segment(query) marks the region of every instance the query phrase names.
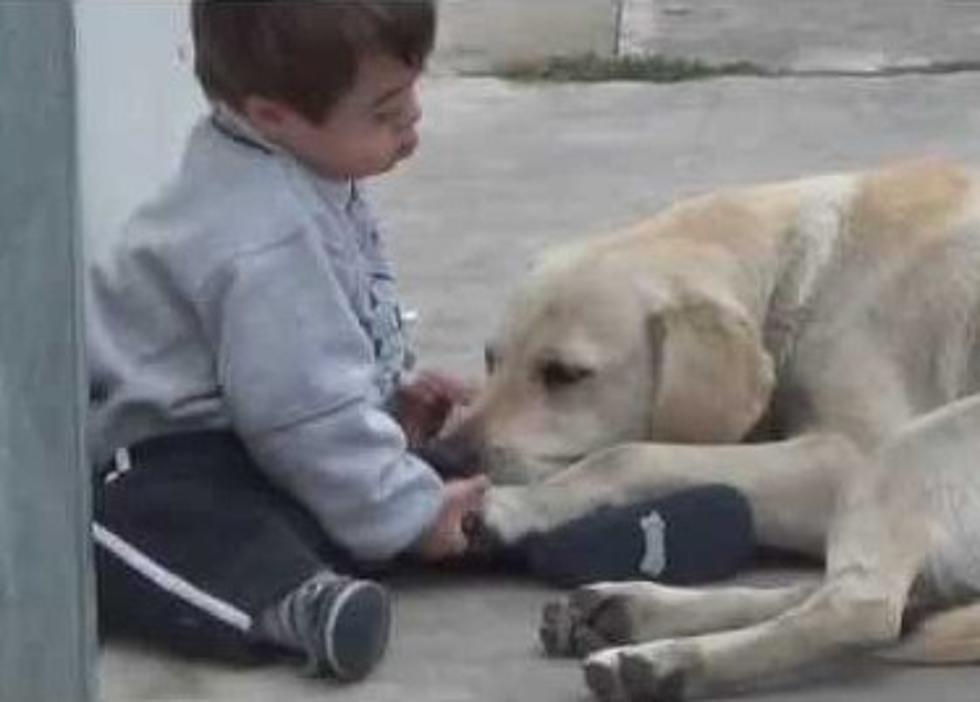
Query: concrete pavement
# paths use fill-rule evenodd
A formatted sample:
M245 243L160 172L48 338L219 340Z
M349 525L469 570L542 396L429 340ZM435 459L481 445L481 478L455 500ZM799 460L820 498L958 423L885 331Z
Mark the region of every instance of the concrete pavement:
M630 222L678 196L716 186L864 166L920 154L943 154L980 163L980 74L875 79L777 79L739 78L680 84L522 85L490 79L435 78L425 86L424 146L412 162L374 186L390 230L390 244L401 273L405 296L422 314L416 333L425 363L473 374L479 373L482 342L492 326L507 290L537 251L546 246ZM397 632L388 660L367 683L344 689L304 680L284 665L242 672L188 663L112 645L102 659L104 702L157 700L305 702L315 700L455 702L581 702L588 698L574 663L542 659L534 641L538 610L552 592L518 578L447 576L404 577L394 582L398 598ZM783 702L826 702L843 699L865 702L976 701L980 669L895 670L866 666L825 671L814 685L780 688L764 698Z
M375 185L407 302L422 313L415 332L424 363L476 376L480 371L483 346L509 288L539 250L554 243L597 233L647 214L676 197L717 186L850 168L924 154L944 154L980 164L980 73L873 78L730 78L665 86L648 84L538 85L453 77L453 71L479 68L512 58L593 51L610 55L624 36L631 50L709 60L747 59L772 68L872 72L888 66L980 58L980 3L963 0L825 0L819 3L784 0L565 0L444 0L443 36L434 77L426 83L423 146L415 160ZM101 656L102 702L305 702L330 698L355 702L584 702L588 697L575 663L542 659L535 640L538 611L553 591L517 577L456 575L402 575L393 584L397 594L396 633L388 659L370 680L348 689L302 679L294 669L278 665L244 672L174 659L114 643ZM91 237L113 229L121 214L154 187L180 151L180 135L199 106L194 86L177 78L175 65L161 60L153 93L166 96L140 112L123 100L145 81L144 64L133 65L132 84L95 79L119 68L109 50L92 58L94 102L107 105L106 139L92 139L86 176L97 191ZM814 685L781 687L763 698L780 702L877 702L975 702L980 669L892 669L864 666L824 670Z
M634 83L533 85L485 79L441 79L427 84L423 147L417 158L377 185L383 208L392 221L394 251L399 259L405 295L422 313L418 334L424 356L463 372L478 372L482 357L482 342L498 312L507 283L519 276L534 252L551 243L621 225L650 212L674 198L716 186L873 165L884 160L938 153L975 160L980 153L980 101L975 100L980 74L887 78L728 78L668 86Z

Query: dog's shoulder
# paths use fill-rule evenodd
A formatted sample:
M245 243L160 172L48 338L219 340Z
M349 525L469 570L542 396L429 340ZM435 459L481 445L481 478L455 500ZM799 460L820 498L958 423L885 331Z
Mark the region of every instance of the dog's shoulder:
M977 179L975 173L964 166L939 158L929 158L895 164L863 174L851 210L851 228L855 236L874 243L876 248L887 248L893 244L905 245L917 239L929 240L945 234L949 228L977 198Z

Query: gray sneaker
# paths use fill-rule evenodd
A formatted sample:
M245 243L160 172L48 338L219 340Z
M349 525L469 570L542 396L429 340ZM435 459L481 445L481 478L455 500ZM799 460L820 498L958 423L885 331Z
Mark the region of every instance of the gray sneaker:
M309 673L319 676L330 676L342 681L354 681L365 677L383 657L389 639L391 624L391 601L387 590L375 582L339 576L329 573L311 579L289 594L273 610L278 640L292 643L307 655Z

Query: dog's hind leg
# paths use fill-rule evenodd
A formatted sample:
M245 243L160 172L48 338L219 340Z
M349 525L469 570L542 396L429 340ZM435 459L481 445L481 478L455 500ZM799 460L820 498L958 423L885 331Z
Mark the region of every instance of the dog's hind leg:
M919 598L926 616L916 616L903 640L897 646L882 651L879 656L891 660L934 664L980 662L980 551L976 546L980 538L980 473L977 463L980 449L980 396L972 396L949 405L916 423L909 433L916 440L915 449L929 468L926 492L931 518L938 524L937 548L930 559L929 566L920 577Z
M600 648L740 628L772 618L802 601L814 591L816 583L804 582L782 587L742 587L694 588L666 586L647 581L598 583L578 588L562 600L547 604L543 611L539 634L546 653L555 656L585 656Z
M926 491L931 518L938 524L937 548L921 578L925 609L933 611L914 622L899 645L880 652L881 657L892 660L932 664L980 662L980 551L975 547L980 538L980 471L977 466L977 457L980 453L980 394L950 404L917 422L908 434L920 440L913 446L929 469ZM936 613L941 607L947 610Z
M895 662L926 664L955 664L980 662L980 602L939 613L926 618L895 646L876 653L876 657Z

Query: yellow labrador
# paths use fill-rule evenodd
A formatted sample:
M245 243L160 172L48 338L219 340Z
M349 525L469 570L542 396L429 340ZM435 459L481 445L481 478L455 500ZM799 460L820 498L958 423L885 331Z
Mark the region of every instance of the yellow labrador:
M475 449L495 483L484 508L484 527L506 542L555 526L604 504L617 504L701 483L729 483L749 497L762 543L826 556L826 574L818 587L677 589L644 582L588 586L545 609L541 634L552 654L583 654L587 682L600 699L659 700L723 694L844 650L867 649L898 659L944 662L980 662L980 174L930 160L864 173L834 175L725 191L682 202L623 232L556 251L539 266L517 294L487 355L492 372L478 402L452 438Z

